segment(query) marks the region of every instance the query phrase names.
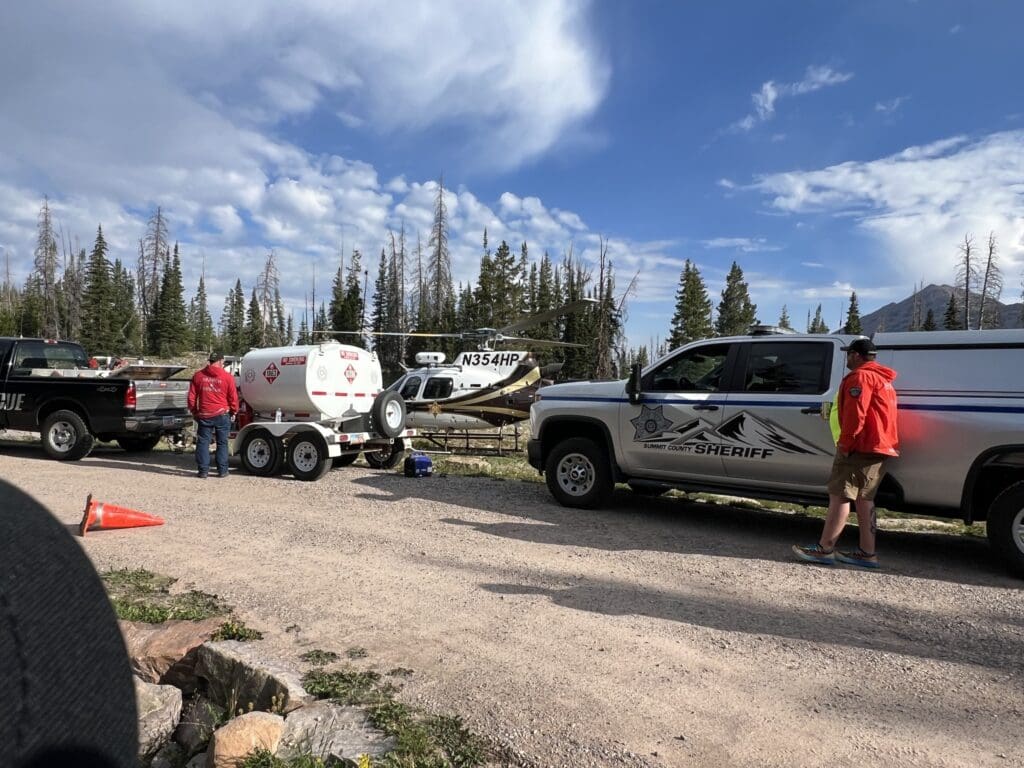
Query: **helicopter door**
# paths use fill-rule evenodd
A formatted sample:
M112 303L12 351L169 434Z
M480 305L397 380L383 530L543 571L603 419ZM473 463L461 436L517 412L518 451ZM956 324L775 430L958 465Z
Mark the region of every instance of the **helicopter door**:
M423 390L422 399L427 400L436 400L449 398L452 394L453 390L453 379L447 376L435 376L428 379Z

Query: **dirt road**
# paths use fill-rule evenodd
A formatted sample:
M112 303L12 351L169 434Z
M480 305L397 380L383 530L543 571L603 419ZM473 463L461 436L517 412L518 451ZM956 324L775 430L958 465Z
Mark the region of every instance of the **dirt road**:
M141 567L182 578L180 585L218 593L284 652L365 646L369 664L383 670L398 666L416 670L402 694L408 701L462 715L474 730L503 739L541 766L1024 766L1024 587L995 566L984 542L929 534L884 534L879 545L887 568L880 573L802 565L790 559L789 544L815 540L820 522L780 514L716 508L669 499L639 499L622 490L607 511L584 513L555 506L542 485L455 477L412 479L357 467L336 470L318 483L252 478L239 472L224 480L194 478L191 457L159 453L139 458L103 449L82 462L65 464L45 459L38 448L2 443L0 474L38 499L67 525L79 521L85 495L165 516L165 527L92 534L81 542L98 568Z

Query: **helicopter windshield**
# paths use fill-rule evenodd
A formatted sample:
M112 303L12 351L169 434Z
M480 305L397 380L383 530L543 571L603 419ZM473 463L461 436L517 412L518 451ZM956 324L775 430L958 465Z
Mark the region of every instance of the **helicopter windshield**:
M402 398L407 400L412 399L416 399L422 380L419 376L408 376L405 380L401 387L399 393Z
M446 376L444 377L436 376L428 379L423 392L423 399L443 399L451 396L453 388L453 379Z

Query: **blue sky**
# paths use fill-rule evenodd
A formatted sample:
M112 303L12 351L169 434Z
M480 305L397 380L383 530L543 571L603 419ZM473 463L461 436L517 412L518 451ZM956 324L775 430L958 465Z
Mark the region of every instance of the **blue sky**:
M299 312L316 268L322 296L342 250L361 249L372 273L389 231L405 225L410 241L427 236L437 178L445 175L455 279L474 280L482 233L559 258L569 249L591 261L604 237L622 289L639 274L635 292L626 299L628 340L635 345L666 337L683 259L697 263L716 302L733 259L743 268L762 321L775 321L784 303L797 326L819 302L833 327L854 288L865 313L908 295L916 282L952 282L957 243L970 233L979 245L994 232L1005 280L1004 301L1019 301L1024 260L1024 92L1017 81L1024 62L1016 36L1024 26L1024 5L1008 2L785 2L763 3L408 2L362 3L316 0L154 4L109 0L102 15L79 2L6 3L0 13L0 255L20 281L30 268L39 204L48 194L63 234L88 249L101 222L114 256L133 264L149 212L162 205L183 252L187 291L193 292L203 261L215 311L237 278L251 288L269 249L277 255L286 302Z

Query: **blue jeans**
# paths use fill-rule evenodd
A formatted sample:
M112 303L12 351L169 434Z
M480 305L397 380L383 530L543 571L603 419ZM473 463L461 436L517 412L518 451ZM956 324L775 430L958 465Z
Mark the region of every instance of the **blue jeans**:
M199 473L204 475L208 473L210 466L210 441L216 432L216 461L218 474L226 474L228 470L228 436L230 425L230 416L225 413L221 415L207 419L197 418L197 442L195 456Z

